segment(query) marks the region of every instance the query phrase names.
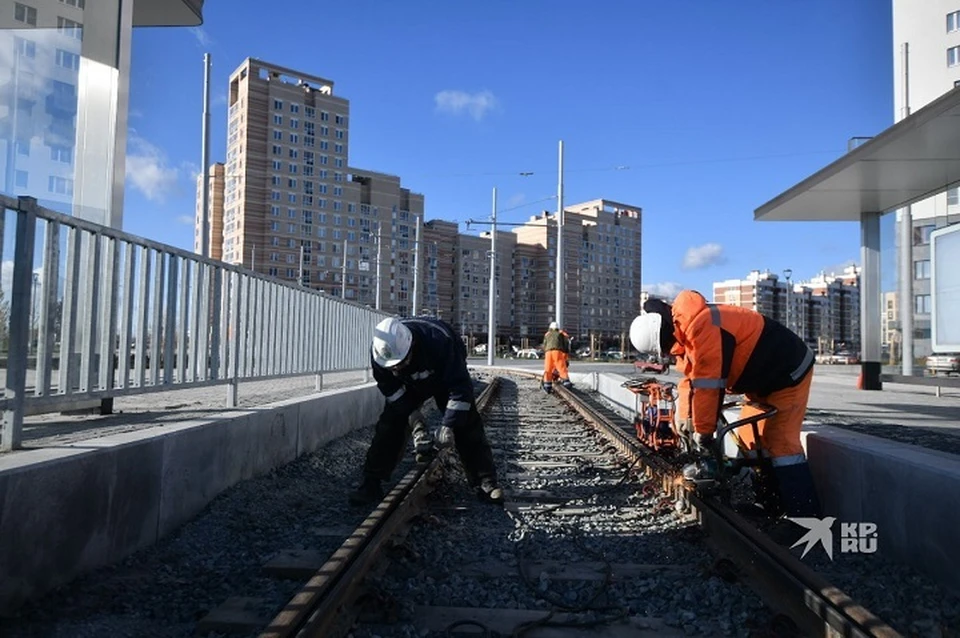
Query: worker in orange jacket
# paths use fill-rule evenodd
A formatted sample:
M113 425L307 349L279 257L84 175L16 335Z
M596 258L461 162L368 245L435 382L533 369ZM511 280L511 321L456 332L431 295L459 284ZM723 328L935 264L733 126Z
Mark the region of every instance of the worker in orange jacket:
M548 330L544 335L543 346L545 354L545 361L542 387L547 393L552 392L555 371L564 387L571 387L568 371L569 334L559 328L556 321L550 323Z
M813 375L814 355L804 341L780 323L747 308L711 304L698 292L687 290L678 295L672 305L652 298L644 304L644 312L631 325L631 342L638 351L677 356L677 368L683 377L679 385L678 416L681 428L693 429L695 443L705 448L712 444L726 392L745 395L746 399L777 407L776 415L757 423L760 445L765 455L772 458L774 485L761 485L778 497L780 511L790 517L819 517L820 506L800 437ZM751 427L742 427L735 430L742 452L749 457L758 454ZM747 405L741 410L741 419L763 411Z

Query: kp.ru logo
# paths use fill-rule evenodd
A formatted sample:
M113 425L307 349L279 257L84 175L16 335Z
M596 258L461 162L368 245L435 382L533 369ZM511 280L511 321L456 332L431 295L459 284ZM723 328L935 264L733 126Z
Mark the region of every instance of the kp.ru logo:
M876 553L878 543L877 524L868 522L858 523L841 523L840 530L840 553ZM819 542L829 558L833 561L833 534L832 525L836 521L835 517L815 518L786 518L808 530L791 548L806 542L801 559Z

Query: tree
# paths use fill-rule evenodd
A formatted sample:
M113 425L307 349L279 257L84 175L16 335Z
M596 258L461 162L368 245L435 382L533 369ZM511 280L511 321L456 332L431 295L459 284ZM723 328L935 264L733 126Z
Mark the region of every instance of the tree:
M7 353L9 344L9 304L5 299L3 290L0 287L0 352Z

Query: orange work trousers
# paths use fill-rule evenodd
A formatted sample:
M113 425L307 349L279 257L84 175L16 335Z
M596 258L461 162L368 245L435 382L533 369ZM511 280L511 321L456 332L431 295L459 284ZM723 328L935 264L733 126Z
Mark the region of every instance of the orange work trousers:
M748 394L744 394L747 400L768 404L777 408L778 412L774 416L757 422L757 429L764 454L774 458L781 458L804 454L800 434L807 407L813 374L812 368L797 386L779 390L764 397ZM745 450L755 450L756 446L752 427L748 425L738 428L735 432ZM741 419L763 413L764 410L747 405L741 409Z
M569 380L566 354L559 350L550 350L545 353L545 364L543 381L552 383L554 370L558 371L560 380Z

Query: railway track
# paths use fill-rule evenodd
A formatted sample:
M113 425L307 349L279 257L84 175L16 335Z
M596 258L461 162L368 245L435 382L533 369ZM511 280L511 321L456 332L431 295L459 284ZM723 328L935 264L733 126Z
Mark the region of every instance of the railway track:
M553 396L540 393L532 376L495 377L478 398L507 497L503 508L481 503L465 487L456 458L448 455L410 470L259 635L263 638L294 636L433 636L466 635L546 637L714 635L827 636L899 636L892 628L844 595L731 510L691 492L678 479L678 470L642 446L629 427L604 407L577 392L558 387Z

